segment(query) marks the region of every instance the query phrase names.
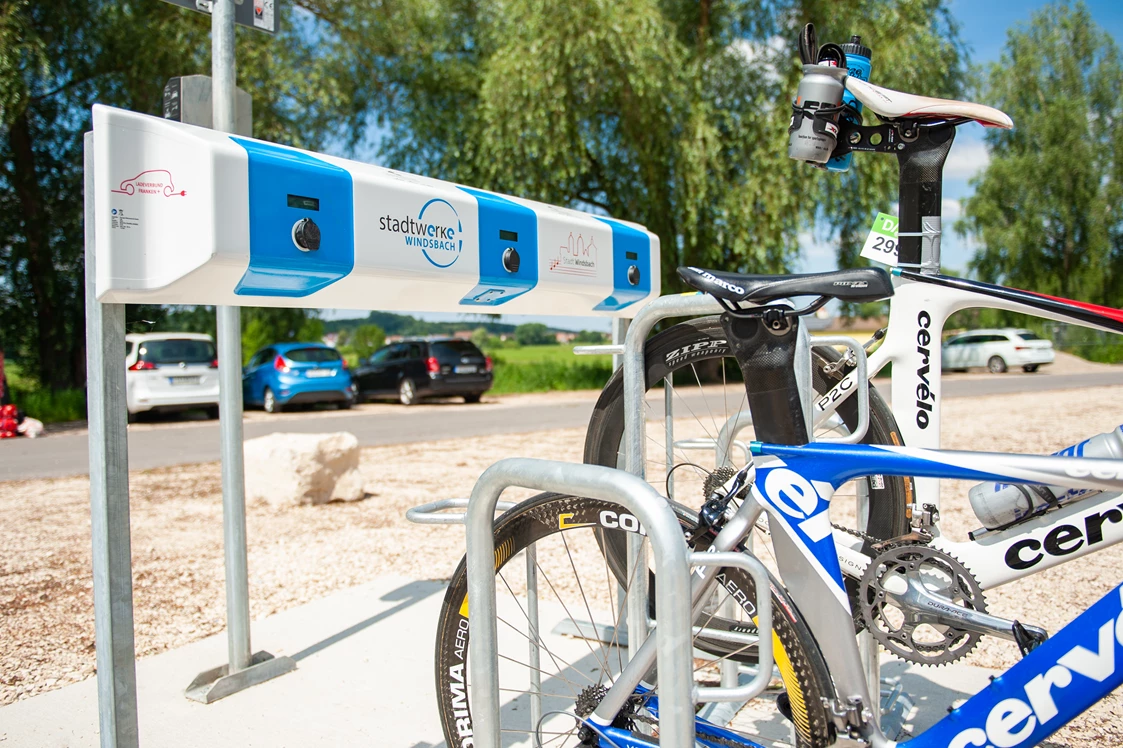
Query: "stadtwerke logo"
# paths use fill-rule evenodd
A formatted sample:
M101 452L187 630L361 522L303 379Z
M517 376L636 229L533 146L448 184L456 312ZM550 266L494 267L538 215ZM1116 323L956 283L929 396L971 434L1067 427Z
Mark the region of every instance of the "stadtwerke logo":
M428 262L439 268L447 268L454 264L461 254L463 242L462 235L462 225L456 210L447 200L436 198L430 200L423 205L416 218L410 216L398 217L387 215L380 218L379 225L381 230L404 235L405 246L420 249Z

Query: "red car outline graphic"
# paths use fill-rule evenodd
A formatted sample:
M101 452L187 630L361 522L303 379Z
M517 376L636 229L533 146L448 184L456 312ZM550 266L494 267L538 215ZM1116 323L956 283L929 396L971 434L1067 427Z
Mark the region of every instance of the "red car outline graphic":
M147 174L161 174L166 175L166 184L163 184L161 191L164 197L179 196L186 196L186 190L175 191L173 179L170 171L161 169L155 169L153 170L145 170L132 178L121 181L118 189L112 189L111 192L121 194L132 195L136 194L137 190L136 183Z

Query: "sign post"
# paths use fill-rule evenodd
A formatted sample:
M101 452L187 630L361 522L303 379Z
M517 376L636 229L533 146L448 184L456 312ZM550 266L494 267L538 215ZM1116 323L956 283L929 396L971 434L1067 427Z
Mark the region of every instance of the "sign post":
M227 618L228 664L199 673L184 692L192 700L208 703L295 669L295 661L288 657L276 658L266 652L252 653L251 644L246 527L243 433L242 360L239 306L216 306L220 392L219 396L225 575ZM213 129L223 132L236 132L235 0L215 0L211 5L212 27L212 81ZM269 21L273 22L273 2L269 0Z

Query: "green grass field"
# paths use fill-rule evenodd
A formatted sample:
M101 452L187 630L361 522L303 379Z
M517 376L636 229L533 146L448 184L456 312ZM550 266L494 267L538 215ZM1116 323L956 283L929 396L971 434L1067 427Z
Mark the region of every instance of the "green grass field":
M608 361L611 357L606 355L602 356L578 356L572 353L574 345L552 345L530 346L511 348L500 348L485 352L496 359L513 364L530 363L541 363L551 361L556 361L564 363L599 361Z

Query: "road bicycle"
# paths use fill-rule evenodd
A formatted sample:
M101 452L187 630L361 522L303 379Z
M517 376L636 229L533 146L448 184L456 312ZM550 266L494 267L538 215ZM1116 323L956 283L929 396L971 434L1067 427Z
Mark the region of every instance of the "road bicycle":
M793 363L809 346L800 326L804 310L781 305L786 280L755 280L753 307L733 301L710 273L682 269L684 280L732 303L720 321L743 373L749 409L758 416L756 434L747 464L712 489L713 512L680 520L694 551L745 551L744 540L766 513L779 574L770 582L772 654L780 674L772 705L796 730L798 745L829 746L842 735L880 746L894 745L880 732L880 704L869 695L852 623L851 597L841 570L827 508L837 489L856 476L875 474L1066 485L1092 491L1123 490L1123 461L928 450L901 446L810 444ZM505 512L495 524L496 587L504 601L499 607L499 679L506 702L500 717L505 745L657 746L659 707L653 636L625 663L616 588L630 594L635 579L618 580L599 544L608 533L643 534L638 519L607 501L544 493ZM1123 681L1123 668L1116 669L1116 646L1123 646L1123 590L1117 588L1053 637L1024 637L1024 660L929 730L900 746L1033 745ZM909 594L940 600L947 616L943 631L950 641L976 593L965 569L925 542L898 544L895 557L880 559L879 586L859 602L879 613ZM454 574L439 617L436 659L438 703L448 745L473 745L469 695L467 581L463 562ZM721 586L740 607L748 623L757 612L753 577L733 566L696 573L692 598L697 634L722 637L743 652L759 648L749 626L719 634L709 629L713 616L704 609L711 588ZM800 280L820 296L858 300L892 295L890 276L878 269L825 273ZM770 746L769 722L751 724L751 735L698 717L695 726L698 746ZM536 628L530 624L520 561L533 546L538 609L546 611ZM696 663L699 683L713 682L715 662L700 649ZM546 633L555 618L569 637ZM532 691L544 702L538 711L530 707ZM754 279L730 276L748 285Z
M914 478L941 477L1021 483L1052 483L1110 492L1123 490L1123 464L1112 461L945 452L876 444L849 446L808 444L812 431L804 414L795 361L812 357L800 318L830 298L867 302L892 296L910 277L869 269L803 276L759 277L685 269L684 280L724 301L728 311L717 320L723 335L687 352L663 342L673 356L650 358L648 385L658 382L681 358L693 365L724 346L742 371L748 410L755 414L758 439L748 446L746 464L734 474L712 472L706 496L714 511L700 513L675 507L693 549L740 550L761 515L767 514L779 576L771 582L772 640L781 691L768 702L794 727L799 745L831 745L840 734L888 746L877 722L878 706L868 693L852 630L854 594L843 577L827 508L840 486L860 475L871 492L895 483L909 498ZM605 551L607 538L644 532L637 520L609 502L546 493L521 504L496 520L496 586L508 596L499 616L501 643L514 643L515 653L500 656L499 673L508 700L503 710L504 744L642 746L658 743L658 691L650 671L655 651L648 641L630 663L624 662L619 586L629 593L634 580ZM1119 684L1114 647L1123 641L1118 588L1048 640L1010 622L1026 658L993 684L908 745L1026 745L1036 742ZM898 542L875 567L882 584L857 601L879 613L911 593L948 600L937 633L954 644L978 593L965 571L929 540L889 535ZM696 633L727 643L715 661L705 645L697 650L699 682L713 681L719 658L754 653L755 586L750 575L732 567L701 573L695 585ZM463 563L452 579L439 620L436 666L440 713L448 745L473 745L468 695L466 582ZM536 573L545 584L538 603L569 623L571 637L547 647L545 628L531 628L522 600L529 588L509 572L512 562L534 547ZM696 727L700 746L765 746L776 714L753 722L753 738L699 718ZM703 607L713 586L720 586L742 611L723 631L713 628L717 615ZM825 351L818 366L825 384L844 385L846 361ZM530 672L539 673L542 711L527 708ZM870 419L870 441L880 420L890 441L900 434L884 411ZM833 428L847 430L847 399L837 398ZM816 303L797 310L779 301L803 293L817 297ZM901 127L953 127L959 120L946 117L938 123L898 122ZM543 656L527 662L527 642ZM871 503L867 528L879 521Z
M900 228L897 266L893 270L888 324L870 340L869 377L892 365L892 409L869 383L870 419L863 443L940 448L942 391L941 333L948 318L959 310L979 307L999 309L1123 334L1123 311L939 274L942 171L958 126L973 120L995 128L1013 126L1006 114L983 105L934 99L888 90L845 75L845 67L816 72L839 80L882 121L874 126L839 118L834 156L851 150L895 154L900 164ZM984 591L1100 550L1123 540L1123 501L1117 491L1031 513L1010 525L976 530L960 543L940 534L938 480L876 473L850 484L853 502L836 500L836 540L852 596L857 597L870 562L902 538L930 537L929 546L953 558L970 573L978 612L985 613ZM645 473L649 480L683 505L675 509L685 516L694 515L707 494L706 479L739 451L734 446L748 405L741 384L741 373L718 317L705 317L678 324L652 337L644 347L649 415L672 409L674 436L657 421L647 426ZM851 433L859 424L854 394L859 387L852 360L828 348L814 348L811 354L812 388L808 406L817 439L828 433ZM956 646L936 646L943 639L921 621L910 628L929 637L917 643L889 635L858 610L856 626L870 629L881 644L905 660L926 665L953 662L972 650L985 633L1013 640L1022 635L1012 625L981 618ZM622 372L618 371L601 392L587 431L584 462L613 467L623 466L624 408ZM712 289L732 303L753 301L754 284L785 283L790 297L807 296L805 276L744 276L706 270ZM602 540L612 570L623 579L627 558L624 533L607 533ZM801 118L814 119L823 109L795 106L792 127L796 129ZM721 630L742 624L719 615L710 625ZM800 48L815 47L814 37L805 31ZM718 642L709 642L709 651L729 653ZM858 511L840 511L843 504L857 505ZM809 309L822 305L821 297Z

